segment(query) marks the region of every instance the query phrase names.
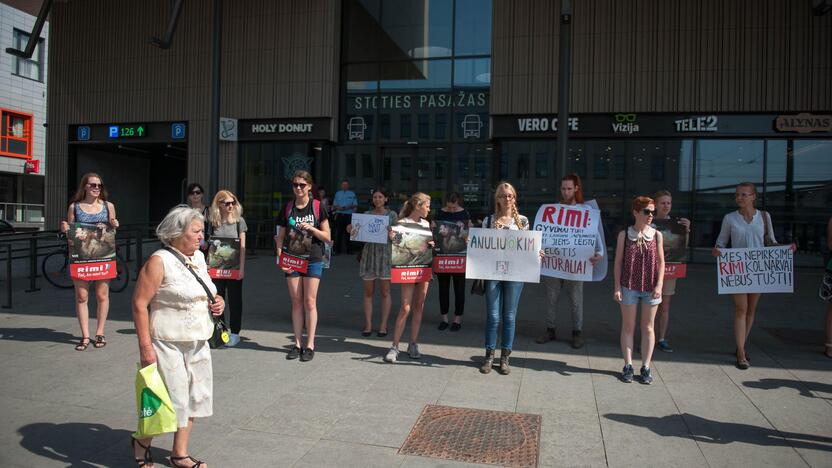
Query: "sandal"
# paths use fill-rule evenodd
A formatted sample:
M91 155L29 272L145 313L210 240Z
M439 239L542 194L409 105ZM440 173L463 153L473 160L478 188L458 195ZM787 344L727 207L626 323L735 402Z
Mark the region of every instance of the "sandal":
M154 464L152 457L150 445L145 446L138 440L131 436L131 445L133 449L135 462L136 462L138 467L143 467L147 465ZM144 449L144 453L143 458L135 458L135 444Z
M169 456L169 460L172 466L177 467L182 467L187 465L180 465L178 461L180 460L184 460L195 463L187 468L198 468L204 464L204 462L196 459L189 455L182 457L177 457Z
M83 337L80 341L75 347L76 352L77 351L85 351L89 345L90 345L91 341L89 337Z
M106 340L104 335L96 335L95 337L95 341L93 345L97 349L105 347L107 344Z

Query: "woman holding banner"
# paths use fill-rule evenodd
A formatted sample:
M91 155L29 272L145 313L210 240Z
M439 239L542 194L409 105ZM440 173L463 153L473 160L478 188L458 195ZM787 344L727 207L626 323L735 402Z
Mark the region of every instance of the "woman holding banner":
M295 343L285 358L309 361L314 358L315 336L317 321L317 295L323 268L324 244L331 240L327 210L310 194L314 184L311 174L306 171L296 171L292 178L293 199L286 204L276 222L281 228L275 237L276 249L281 259L281 268L285 274L292 305L292 320ZM284 257L294 257L303 268L293 269L283 262ZM307 331L306 347L302 347L302 337L304 326Z
M656 213L654 200L645 196L639 196L632 201L632 212L636 223L618 234L614 266L614 300L619 302L622 316L622 326L620 338L621 348L625 363L622 373L622 380L627 383L632 382L634 377L632 358L635 326L639 302L641 302L641 346L642 364L640 375L642 384L650 384L653 380L650 367L655 342L654 323L657 308L661 301L665 266L662 234L650 225Z
M754 208L757 194L756 185L750 182L744 182L736 185L735 200L738 209L725 215L722 221L721 229L715 245L712 251L712 255L718 258L721 254L720 249L727 247L730 241L731 248L761 248L768 246L777 245L769 213ZM741 293L732 295L734 304L734 333L736 345L736 366L743 370L750 368L750 360L745 348L754 321L756 310L760 297L760 293Z
M517 309L523 286L523 282L485 280L486 313L485 344L485 360L480 369L481 373L486 374L491 373L497 341L497 331L502 321L501 350L498 372L503 375L508 375L511 371L509 361L514 338ZM527 217L520 215L516 209L517 193L514 187L508 182L499 182L496 188L494 198L495 212L483 219L483 228L518 230L529 230L529 224Z
M423 315L424 304L429 285L430 275L427 275L425 281L417 283L401 283L401 305L395 323L392 345L383 360L387 362L394 363L398 360L400 340L406 326L408 317L411 316L411 323L410 340L408 345L407 352L411 359L419 359L421 356L417 342ZM430 223L425 219L429 216L431 198L426 194L417 191L404 204L399 214L398 224L416 224L428 230ZM390 240L394 239L394 232L390 228L389 233Z
M441 321L437 329L442 330L449 328L448 316L450 304L450 287L452 282L455 297L454 316L453 322L450 326L450 332L460 331L465 302L465 272L461 273L436 273L438 278ZM445 201L445 206L438 211L435 222L441 222L456 223L459 227L453 226L457 229L464 227L466 229L470 227L471 222L469 212L460 205L461 198L457 192L450 192ZM454 246L444 245L452 242L457 242L462 244L459 248L464 249L464 241L455 236L442 236L438 247L441 251L452 250ZM442 228L440 225L440 235Z
M181 204L172 209L157 227L156 233L164 248L155 251L142 268L137 281L132 302L133 317L140 350L140 364L142 368L156 363L176 414L177 427L169 460L172 467L203 467L204 463L190 456L188 448L194 418L211 416L213 412L213 377L211 353L208 343L214 329L211 316L221 316L226 305L209 277L204 255L198 250L203 237L204 218L198 211ZM153 464L150 451L152 438L132 439L136 463L139 467Z
M247 224L242 216L243 208L236 196L232 192L225 190L220 190L215 196L209 210L209 247L212 239L238 239L239 250L235 253L240 262L235 277L228 278L212 274L213 281L216 286L219 294L227 298L230 318L229 324L231 332L227 346L232 347L237 345L240 341L242 309L242 293L245 261ZM213 248L209 248L209 258L220 254ZM209 261L209 264L213 265L218 262Z
M658 312L657 314L659 327L659 338L657 342L657 346L661 351L668 352L673 352L673 349L666 339L668 330L671 299L675 293L677 278L665 278L663 283L662 296L662 300L658 307ZM655 220L667 220L671 219L670 213L672 206L672 194L666 190L662 190L655 193L653 197L656 205L656 213ZM687 218L677 218L676 222L684 227L689 234L691 223Z
M60 229L62 233L66 234L70 228L70 223L80 223L92 225L96 225L100 228L118 228L119 224L116 215L114 204L108 201L108 193L100 176L95 173L87 173L82 176L75 194L70 200L67 215L67 220L61 222ZM83 337L75 347L75 351L85 351L90 344L88 301L90 282L73 278L76 302L76 313ZM103 348L107 344L104 334L104 330L109 308L109 280L96 280L95 291L97 303L97 323L94 348Z
M390 284L391 270L391 248L390 243L384 244L379 244L367 242L364 246L360 258L359 275L362 279L364 284L363 293L363 302L365 323L361 335L367 337L372 334L372 320L373 302L376 280L378 280L381 300L381 320L377 334L379 338L387 335L388 322L391 308ZM394 225L398 218L397 214L387 207L388 197L384 188L376 187L373 191L371 197L373 208L364 214L389 217L388 226ZM352 223L347 226L347 233L352 233Z

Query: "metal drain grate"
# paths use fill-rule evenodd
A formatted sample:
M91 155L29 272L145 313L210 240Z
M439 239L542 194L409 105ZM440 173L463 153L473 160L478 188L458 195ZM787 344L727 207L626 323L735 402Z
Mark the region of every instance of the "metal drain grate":
M513 413L451 407L435 405L427 405L399 451L400 454L439 458L472 463L490 464L515 467L536 467L538 462L541 415Z

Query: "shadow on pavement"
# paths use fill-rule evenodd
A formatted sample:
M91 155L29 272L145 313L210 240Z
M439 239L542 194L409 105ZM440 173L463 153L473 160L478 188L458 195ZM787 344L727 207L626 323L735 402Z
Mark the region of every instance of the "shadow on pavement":
M34 423L21 427L17 432L22 435L21 446L36 455L65 463L72 467L121 466L130 466L134 464L131 455L130 440L131 432L123 429L113 429L106 425L90 423ZM163 466L158 462L170 456L170 451L154 447L153 454L157 466Z
M581 374L585 373L612 376L616 378L620 377L620 372L609 370L585 368L572 366L562 361L541 359L524 357L512 355L510 361L512 367L542 371L551 371L567 377L574 374ZM472 356L471 360L476 362L479 366L483 361L483 356ZM497 362L499 357L499 349L495 355L495 362Z
M52 342L64 344L75 344L81 337L65 332L61 332L46 328L0 328L0 340L10 340L28 342Z
M767 378L756 381L747 381L742 384L747 387L768 390L777 389L783 387L788 388L792 388L800 392L802 396L827 400L832 400L832 398L819 396L812 393L813 392L823 393L832 395L832 385L818 382Z
M763 446L780 446L828 451L832 451L832 438L814 435L783 431L745 424L714 421L687 413L658 417L654 417L612 413L604 414L604 418L614 421L646 428L661 436L691 438L698 442L718 444L727 444L737 442ZM680 424L679 416L684 420L684 424Z

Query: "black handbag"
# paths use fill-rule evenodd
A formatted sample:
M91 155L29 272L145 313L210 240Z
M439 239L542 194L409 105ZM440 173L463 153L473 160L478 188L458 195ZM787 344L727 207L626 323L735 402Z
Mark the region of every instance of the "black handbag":
M485 285L484 280L480 279L475 279L477 280L473 280L472 286L470 291L472 295L479 295L481 296L485 294Z
M209 313L213 323L213 330L212 335L208 340L209 347L213 349L219 348L228 343L230 338L227 326L221 316L216 317ZM181 261L188 271L190 271L205 291L211 304L215 304L216 300L208 287L196 273L179 254L169 247L164 248Z

